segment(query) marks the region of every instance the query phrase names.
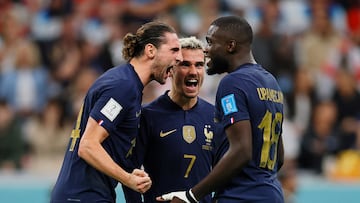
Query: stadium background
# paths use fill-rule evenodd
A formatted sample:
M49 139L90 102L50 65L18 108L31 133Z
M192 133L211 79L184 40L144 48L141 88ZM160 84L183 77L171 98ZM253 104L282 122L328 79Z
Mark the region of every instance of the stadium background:
M174 26L181 36L196 36L203 40L210 22L218 16L232 14L244 16L254 28L254 55L257 61L266 67L278 79L286 98L286 113L284 132L286 163L280 174L287 196L287 203L338 202L358 202L360 198L360 50L360 2L355 0L83 0L0 0L0 202L48 202L49 194L58 172L71 129L84 95L91 84L101 73L114 66L125 62L121 56L122 38L126 32L133 32L143 23L157 18ZM207 77L200 95L213 104L217 84L223 75ZM165 91L170 83L163 86L151 82L145 89L143 102L147 103ZM118 188L118 202L122 202L121 188Z

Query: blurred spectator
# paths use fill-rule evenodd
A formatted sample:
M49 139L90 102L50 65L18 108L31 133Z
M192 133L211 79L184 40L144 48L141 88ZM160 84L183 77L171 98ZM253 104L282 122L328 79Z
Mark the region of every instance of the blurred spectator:
M334 84L333 78L335 71L332 67L327 65L330 54L334 49L339 49L342 38L338 30L335 29L330 18L329 5L327 0L315 0L310 2L311 4L311 26L301 37L298 42L298 53L297 57L298 67L301 68L307 69L314 78L316 95L321 100L331 99L330 98L333 92Z
M282 136L283 134L284 154L284 165L290 165L295 168L296 166L297 168L297 160L299 156L300 150L300 145L302 136L296 128L293 122L286 117L285 116L283 123L283 129Z
M69 120L65 120L65 106L62 100L57 98L52 98L47 103L42 113L37 116L32 117L25 127L26 137L30 146L30 161L27 170L44 175L49 174L55 175L59 170L63 159L63 155L70 136L68 133L73 126L69 124Z
M226 13L230 13L246 17L249 10L254 10L254 6L255 8L257 5L262 3L262 2L255 0L244 0L240 1L234 0L220 0L220 2L221 10Z
M311 19L308 14L309 4L310 1L304 0L292 1L294 0L280 0L279 5L281 14L280 19L281 17L281 21L280 32L285 33L292 36L296 36L299 34L303 33L308 28L311 21Z
M97 69L102 73L116 65L120 65L123 61L121 52L122 48L122 39L125 33L127 33L127 28L125 25L126 22L122 22L122 17L124 14L124 9L120 9L122 2L118 0L114 1L115 0L107 0L102 3L99 9L99 17L101 21L106 29L107 34L106 35L106 39L101 47L97 58L96 59L96 63L99 68ZM115 49L119 52L114 53Z
M18 11L13 7L9 5L0 12L0 75L5 73L14 69L15 65L16 57L17 53L20 49L20 45L26 40L25 29L26 26L22 24L19 15Z
M80 41L77 30L77 25L73 15L69 15L64 17L62 23L61 22L62 27L60 35L53 43L49 49L47 53L47 58L49 58L49 70L54 79L64 88L69 84L78 71L80 67L81 54L80 47Z
M360 28L358 33L351 33L347 36L343 38L339 48L337 49L332 50L330 54L329 59L327 66L331 69L335 70L340 68L344 69L352 74L355 80L355 84L358 91L360 91ZM360 16L359 14L359 18L360 20Z
M25 151L25 143L23 139L24 138L22 132L21 124L12 110L5 100L0 100L0 169L5 170L18 170L23 168L23 162L22 162Z
M339 127L339 134L340 148L341 150L352 149L356 149L357 137L357 133L359 129L360 119L360 93L357 91L355 79L351 72L345 69L341 68L337 71L336 78L336 87L335 92L333 98L332 98L336 105L338 110L338 114L336 123Z
M77 114L80 109L87 92L93 82L99 77L99 73L93 69L92 69L88 67L84 67L76 76L70 86L64 90L64 95L63 95L66 99L69 105L70 105L68 111L69 111L69 115L70 120L72 120L76 119Z
M269 1L267 0L240 0L242 1L236 0L218 0L219 4L218 6L220 10L220 12L219 10L220 15L237 15L242 16L247 19L252 28L254 33L258 30L259 23L261 16L258 7L265 2Z
M137 27L144 23L148 22L157 18L158 16L168 12L168 11L173 9L177 6L186 2L188 0L121 0L124 2L120 5L124 10L124 14L123 19L127 24L129 32L135 32Z
M81 53L80 62L80 67L79 69L87 67L87 68L91 68L95 70L100 74L113 67L114 65L111 58L110 51L107 46L107 44L96 44L91 41L87 40L84 40L80 42L80 55Z
M304 69L298 69L295 73L293 79L294 87L290 94L286 98L286 105L287 117L294 125L295 130L301 135L302 135L309 125L311 118L311 116L315 102L314 82L311 74L308 70Z
M348 29L350 33L351 34L355 34L360 35L360 1L354 0L334 0L337 4L342 5L346 12L346 18Z
M125 6L125 12L128 16L129 17L136 21L137 21L142 24L146 22L150 21L155 18L159 13L163 12L175 5L179 2L181 4L182 0L134 0L127 0L129 1L125 1L123 6Z
M284 166L279 172L278 177L280 182L281 182L284 195L284 203L295 203L296 201L295 197L297 193L298 187L298 182L296 165L284 165Z
M63 28L62 25L63 17L71 13L73 5L71 0L53 0L47 1L42 3L41 5L36 7L37 11L35 11L31 20L31 25L30 29L34 42L38 44L41 52L42 61L46 67L50 67L51 60L49 57L53 43L61 34Z
M94 43L92 44L100 45L104 44L108 40L109 36L109 31L106 25L106 19L102 19L107 17L109 14L113 15L113 10L109 10L108 15L104 15L104 12L101 12L101 9L110 1L89 0L83 1L85 0L76 1L74 14L76 15L76 20L78 23L79 34L84 41L88 41Z
M208 25L220 15L219 5L219 1L217 0L197 0L199 1L194 1L195 3L193 6L195 7L195 11L199 16L198 25L198 29L194 29L195 21L190 21L190 22L194 22L194 24L190 23L188 21L184 21L183 23L183 27L181 28L189 28L189 25L193 27L193 32L191 33L186 33L189 35L193 35L198 36L201 40L206 33L208 29Z
M15 112L17 114L25 118L35 113L41 112L47 100L49 83L48 74L41 64L39 52L36 45L30 41L24 41L18 45L18 50L16 53L14 61L14 69L3 74L0 86L0 96L6 100Z
M300 167L309 170L318 174L323 174L323 169L324 159L328 156L333 156L338 150L338 143L335 124L337 115L337 111L336 107L334 103L330 101L323 101L315 105L312 115L312 120L310 125L308 129L304 134L301 141L301 149L298 162Z
M174 28L179 31L180 36L201 36L200 31L205 25L203 25L201 21L202 21L201 13L197 11L201 8L198 7L199 1L192 1L186 0L188 1L184 1L184 4L180 5L173 9L173 15L176 20L176 22Z
M262 65L270 72L276 77L282 90L283 90L284 94L289 94L292 90L292 83L291 78L294 73L295 69L294 50L294 40L292 37L285 34L280 31L280 24L281 14L279 8L279 0L268 0L259 5L260 19L259 26L254 36L253 51L254 56L257 62Z
M123 39L123 37L125 33L125 22L123 22L119 19L120 20L114 21L108 26L110 26L111 34L109 38L108 47L109 52L111 57L111 60L114 65L120 65L126 62L124 58L122 57Z
M55 77L65 89L75 78L83 68L92 68L96 70L100 73L104 72L115 65L112 44L115 35L114 32L124 34L124 30L117 30L124 28L119 22L121 17L121 13L119 9L120 3L117 1L108 0L103 2L95 0L89 1L75 1L73 7L73 12L67 14L62 16L61 27L61 31L59 37L54 39L51 48L48 53L51 65L51 69ZM118 25L120 27L113 28Z

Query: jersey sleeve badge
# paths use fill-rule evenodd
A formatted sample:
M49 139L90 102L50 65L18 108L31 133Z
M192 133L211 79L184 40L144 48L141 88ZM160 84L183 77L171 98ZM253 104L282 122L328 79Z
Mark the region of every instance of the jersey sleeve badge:
M109 100L101 110L100 112L112 122L115 119L122 109L123 108L115 99L111 98Z
M235 99L234 94L230 94L230 95L225 96L221 99L221 103L224 114L225 115L227 115L231 113L238 112L238 110L236 106L236 102Z

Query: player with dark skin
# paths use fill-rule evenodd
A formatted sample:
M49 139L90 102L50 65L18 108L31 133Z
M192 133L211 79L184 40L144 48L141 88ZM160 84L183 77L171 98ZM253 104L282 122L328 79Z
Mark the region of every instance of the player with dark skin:
M198 201L211 192L215 192L215 203L256 202L284 202L281 186L276 176L277 172L283 164L284 154L282 138L283 104L283 96L275 78L262 67L256 63L252 54L251 47L253 35L251 27L245 19L235 16L219 17L210 25L206 37L208 45L205 50L206 55L209 59L207 73L210 75L214 74L229 73L219 83L216 99L216 118L224 127L227 135L229 146L224 155L210 173L201 181L189 190L173 192L157 197L157 201L186 202L192 203Z

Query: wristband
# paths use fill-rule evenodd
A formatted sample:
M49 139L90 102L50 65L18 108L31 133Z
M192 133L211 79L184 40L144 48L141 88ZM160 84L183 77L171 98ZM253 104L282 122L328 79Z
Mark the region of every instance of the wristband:
M191 203L197 203L200 201L196 200L196 199L191 190L191 189L187 191L186 190L186 194L185 192L186 197L190 202Z

